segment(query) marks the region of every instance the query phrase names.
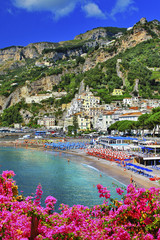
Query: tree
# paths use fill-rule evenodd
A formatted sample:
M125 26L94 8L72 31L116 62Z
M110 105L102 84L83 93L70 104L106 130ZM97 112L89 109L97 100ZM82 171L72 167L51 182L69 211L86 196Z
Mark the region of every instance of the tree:
M73 135L73 133L75 137L77 135L77 131L79 127L78 124L77 117L75 114L73 117L73 125L68 126L68 135Z
M132 129L135 129L136 123L135 121L127 120L121 120L123 121L118 121L111 125L109 128L110 132L112 130L118 130L120 132L124 132L125 134L125 131L128 131L129 135Z
M146 125L146 121L150 116L150 114L146 113L147 114L142 114L141 117L140 115L138 119L139 125L143 132L144 134L144 129Z
M76 62L78 66L80 64L78 63L83 64L84 64L85 60L83 57L79 56L77 57L76 58Z
M159 112L160 112L160 107L155 107L157 108L153 108L152 111L153 114Z
M155 135L155 131L158 124L159 126L160 122L160 112L156 112L156 113L150 115L150 117L146 120L146 124L149 125L147 126L153 129L153 138Z
M118 126L120 122L121 121L116 121L116 122L110 125L108 129L110 130L108 131L117 130L118 130Z
M134 122L136 121L125 120L123 121L121 121L121 123L118 128L119 131L122 132L128 131L129 135L131 131L134 127Z
M2 121L2 125L5 124L3 125L8 126L14 123L22 123L23 121L23 119L19 111L20 111L20 108L18 104L17 104L13 106L12 106L7 109L6 109L3 111L1 121Z
M28 127L35 128L40 128L41 126L37 124L38 118L33 118L33 116L30 120L29 124L28 122Z
M71 136L74 129L74 127L75 126L71 125L69 126L68 127L68 135Z
M133 129L136 130L136 135L138 135L138 131L140 126L139 121L134 121L133 125Z
M77 134L77 130L79 127L77 117L75 114L73 117L73 123L74 129L73 127L74 133L76 136Z

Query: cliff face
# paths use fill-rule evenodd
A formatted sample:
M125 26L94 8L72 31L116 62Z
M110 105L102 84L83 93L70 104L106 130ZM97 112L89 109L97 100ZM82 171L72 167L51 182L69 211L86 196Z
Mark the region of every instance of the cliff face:
M16 54L24 47L20 47L14 46L13 47L9 47L4 49L0 49L0 64L6 61L11 59L15 59Z
M89 48L94 47L98 45L106 47L114 39L120 39L121 43L119 47L119 52L128 48L133 47L139 43L147 40L152 38L151 31L160 37L160 22L156 20L151 21L153 22L148 23L146 19L142 18L139 23L135 24L128 32L125 28L118 28L108 27L104 28L100 27L86 32L86 33L78 35L74 38L75 41L79 41L84 44L79 47L68 48L68 45L73 44L72 41L55 43L47 42L31 43L25 47L19 46L14 46L2 49L0 49L0 64L7 60L12 59L16 61L20 61L20 60L29 58L34 59L32 58L37 58L43 55L43 50L48 49L53 50L44 55L50 58L53 58L54 62L65 57L78 56L84 53L84 48ZM63 49L61 51L57 50L58 47L66 48L65 53Z
M7 98L4 96L0 96L0 114L4 109L4 105L6 101Z
M9 60L19 61L23 59L30 58L35 58L39 57L42 53L43 50L47 48L48 49L53 49L58 45L55 43L42 42L38 43L32 43L26 46L27 47L17 46L12 46L7 48L1 49L0 50L0 63L2 63Z
M83 40L81 39L85 40L89 40L89 39L93 40L97 40L101 38L105 38L107 37L107 33L105 29L103 28L97 28L99 29L94 29L90 31L87 31L86 33L78 35L73 39L78 40Z
M144 41L146 41L153 38L152 37L152 36L147 34L149 33L145 30L141 28L137 28L139 29L134 29L132 34L128 34L127 38L122 39L122 42L120 48L117 50L120 52L126 50L128 48L134 47L135 46L140 43ZM131 29L130 31L132 31Z
M115 29L111 27L105 28L100 27L95 29L94 29L90 31L87 31L86 33L78 35L73 39L78 40L92 40L96 41L94 40L105 39L107 41L108 39L108 42L111 38L115 38L118 37L118 36L123 34L122 31L124 32L125 30L125 28L120 29L116 29L116 31L113 30Z
M53 86L58 84L61 80L61 75L53 75L51 76L47 76L43 78L38 81L36 81L28 85L29 91L29 95L34 95L41 91L52 91Z

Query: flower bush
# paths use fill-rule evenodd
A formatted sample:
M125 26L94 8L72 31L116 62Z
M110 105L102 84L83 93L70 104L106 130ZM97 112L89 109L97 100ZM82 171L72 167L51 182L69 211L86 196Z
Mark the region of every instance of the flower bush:
M90 208L80 205L75 205L71 207L61 204L59 213L54 212L54 207L56 200L53 196L48 196L45 201L46 205L45 208L41 206L40 202L42 194L42 188L40 184L38 187L34 197L29 196L25 198L18 194L18 187L13 179L14 173L13 171L4 171L0 178L0 239L9 240L9 239L16 240L38 239L40 240L44 239L48 240L50 239L79 240L83 239L90 240L102 240L107 239L111 240L115 239L120 240L140 239L149 240L160 240L160 188L140 189L142 188L136 189L131 183L127 188L126 195L120 187L116 189L117 193L121 196L121 201L110 199L110 193L106 188L99 184L97 186L101 198L102 196L105 200L103 204L94 206Z

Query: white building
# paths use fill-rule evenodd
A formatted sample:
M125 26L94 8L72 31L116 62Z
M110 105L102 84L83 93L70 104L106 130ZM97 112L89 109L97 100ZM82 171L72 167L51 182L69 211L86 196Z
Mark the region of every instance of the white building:
M131 98L124 98L123 101L123 105L126 106L132 106L133 99Z
M89 110L91 107L95 107L95 108L99 106L100 102L100 97L95 97L91 91L90 91L88 86L87 85L86 91L80 95L80 97L83 101L82 102L82 110L86 111L84 112L88 114L89 114Z
M91 128L91 120L89 116L84 114L77 114L78 125L79 127L79 131L88 130L92 129Z
M160 107L160 100L158 99L147 99L148 105L150 107L157 108L155 107Z
M79 112L83 111L86 113L84 114L89 114L89 110L91 107L95 107L95 108L99 106L100 101L100 97L95 97L91 91L89 90L89 86L88 88L87 86L86 91L81 94L75 96L75 97L71 102L70 106L67 112L67 117Z
M126 113L119 116L119 120L121 121L124 120L128 120L137 121L139 116L143 115L142 114L141 112L129 112L131 113Z
M70 107L68 109L66 117L68 117L74 115L76 113L80 112L82 108L82 100L76 96L76 98L72 99L71 104L70 102Z
M109 126L115 122L114 117L114 111L110 111L108 112L103 112L105 113L98 115L100 116L95 116L93 119L93 126L95 129L102 130L106 131Z
M66 131L67 131L68 127L69 126L73 126L73 116L69 117L66 117L64 120L64 125L63 130Z
M67 92L63 91L61 92L55 92L43 94L39 94L32 96L25 97L26 104L27 102L28 104L35 103L39 103L43 100L45 100L49 98L53 97L57 99L59 99L64 96L67 95Z
M52 94L41 94L37 95L28 97L25 98L26 103L30 104L33 103L40 103L41 101L49 98L52 97Z
M55 126L55 118L53 117L46 117L48 116L44 117L38 120L37 124L41 126L43 126L48 129L56 127Z
M114 109L113 108L111 105L112 104L105 104L105 109L109 111Z

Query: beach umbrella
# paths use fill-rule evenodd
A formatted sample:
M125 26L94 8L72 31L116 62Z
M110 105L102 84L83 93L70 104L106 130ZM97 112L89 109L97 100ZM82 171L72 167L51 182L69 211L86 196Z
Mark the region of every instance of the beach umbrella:
M153 170L149 169L143 169L149 172L153 172Z

